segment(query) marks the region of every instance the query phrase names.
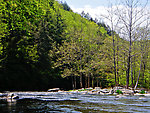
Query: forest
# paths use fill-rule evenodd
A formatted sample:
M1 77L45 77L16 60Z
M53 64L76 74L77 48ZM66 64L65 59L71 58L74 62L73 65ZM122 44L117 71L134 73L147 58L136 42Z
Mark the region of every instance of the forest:
M119 10L118 14L114 13L115 15L119 16L118 22L120 27L118 31L113 25L113 20L112 22L113 13L109 12L111 14L108 18L110 17L111 27L106 23L101 22L97 19L93 19L88 13L83 12L80 14L73 12L66 2L59 2L55 0L0 0L0 91L8 90L12 91L23 90L21 91L30 90L42 91L51 88L58 87L65 90L81 88L96 87L104 88L118 86L130 87L135 88L140 87L150 89L150 36L150 31L148 21L142 27L138 21L144 17L142 10L138 11L132 10L132 6L136 6L133 4L128 6L128 19L125 12L123 13L124 10ZM141 14L140 18L136 18L137 14Z

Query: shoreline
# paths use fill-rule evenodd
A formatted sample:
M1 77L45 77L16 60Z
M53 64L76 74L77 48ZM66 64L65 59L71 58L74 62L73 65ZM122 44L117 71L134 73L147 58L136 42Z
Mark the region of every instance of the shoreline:
M6 97L11 94L20 95L32 95L40 93L43 94L53 94L58 93L62 94L60 93L64 94L62 93L75 94L82 94L82 95L86 94L89 95L87 94L92 95L111 95L115 96L119 95L128 96L150 96L150 92L146 92L142 94L139 92L142 90L134 90L137 92L135 92L132 90L123 88L117 89L113 88L115 89L105 89L107 88L102 89L98 87L95 87L95 89L91 88L83 89L85 88L72 90L66 91L62 90L58 90L58 87L57 90L53 90L56 89L57 88L52 88L54 89L50 91L51 90L45 91L7 91L3 93L0 93L0 98ZM120 94L116 92L118 90L122 92L121 94L120 92Z

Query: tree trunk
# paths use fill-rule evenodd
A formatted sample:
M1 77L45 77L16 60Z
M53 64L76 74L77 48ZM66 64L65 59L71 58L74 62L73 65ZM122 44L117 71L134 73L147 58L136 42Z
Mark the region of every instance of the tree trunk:
M77 84L76 77L77 76L74 76L74 86L75 90L77 87L76 82Z
M118 43L119 45L118 36L117 39L117 54L116 52L117 58L117 82L119 86L119 58L118 51L119 53L119 48Z
M115 82L115 87L117 83L116 68L116 57L115 44L114 33L113 32L115 31L112 31L113 44L113 56L114 62L113 60L114 64L114 70ZM113 28L112 27L112 29L113 29Z
M88 75L88 89L90 86L90 75Z
M73 75L71 75L72 85L72 89L74 90L75 89L74 84Z
M145 72L146 66L144 61L143 63L143 67L144 65L143 70L143 88L146 82L145 76Z
M99 80L97 76L97 87L99 87L99 86L98 83L99 85Z
M126 74L126 81L127 79L127 73L128 73L126 68L126 64L125 61L126 63L125 52L124 54L124 66ZM127 81L126 82L127 84Z
M136 84L134 88L134 91L136 89L138 84L141 71L142 66L142 62L143 56L141 54L141 58L140 67L138 78Z
M92 75L92 88L94 88L94 77Z
M127 69L126 73L127 71L126 76L126 87L128 90L129 84L129 80L130 68L130 54L128 57L127 68Z
M133 77L133 70L132 65L133 67L132 62L131 60L131 76L132 88L134 88Z
M99 79L99 87L103 86L101 84L101 79Z
M85 88L87 88L87 76L85 76Z
M115 87L117 84L117 77L116 70L116 66L115 55L114 58L114 70L115 82Z
M135 74L136 76L135 66L136 68L135 59L135 55L134 58L134 86L136 82L136 77ZM134 50L135 52L135 47Z
M83 88L82 78L82 74L80 74L80 88Z

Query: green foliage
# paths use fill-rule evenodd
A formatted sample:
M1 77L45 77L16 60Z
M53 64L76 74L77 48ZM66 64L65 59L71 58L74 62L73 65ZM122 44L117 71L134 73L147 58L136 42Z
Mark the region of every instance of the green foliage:
M116 89L116 93L119 94L123 94L123 92L122 91L118 89L117 91Z
M4 1L6 0L1 0L0 7L1 11L0 20L1 24L0 25L0 64L1 78L0 82L1 86L1 89L5 89L9 90L13 87L17 89L25 89L25 86L30 89L34 89L33 87L41 89L41 86L48 86L50 80L54 78L52 75L57 75L57 73L53 74L55 69L52 69L52 62L49 56L49 52L53 47L53 43L61 43L64 24L58 9L60 6L53 0L45 0L41 1L35 0L29 1L31 0L25 0L21 1L15 0L14 1L10 0ZM20 85L12 84L12 82L16 82ZM3 81L4 79L5 83Z
M89 91L86 89L80 89L77 91Z
M62 5L64 10L69 11L73 11L71 9L66 2L62 3L64 2L61 2Z
M143 94L145 94L145 92L146 91L142 90L138 93Z
M113 65L112 32L108 26L95 20L93 20L89 14L85 14L84 12L80 15L71 11L70 7L65 3L61 4L54 0L21 0L23 1L15 0L1 0L0 5L0 89L7 90L15 88L16 90L25 89L32 89L36 90L44 88L47 89L51 87L69 86L70 89L71 80L71 76L77 78L76 83L79 84L79 77L81 82L83 82L83 86L87 87L87 81L90 88L91 84L91 80L94 86L96 83L96 79L100 80L98 84L102 87L109 87L114 84ZM139 79L139 86L149 88L150 78L149 69L150 71L149 58L149 48L145 45L149 45L150 41L146 39L141 39L133 43L133 47L134 51L132 52L133 68L134 80L136 80L140 64L140 58L138 54L144 49L143 58L141 75ZM115 36L114 36L116 47L115 46L117 65L118 83L121 85L125 85L126 81L127 59L128 56L126 50L128 47L129 42L122 39L114 32ZM139 31L142 30L142 35L145 29L139 29ZM75 78L72 82L75 84ZM139 45L143 45L140 48Z

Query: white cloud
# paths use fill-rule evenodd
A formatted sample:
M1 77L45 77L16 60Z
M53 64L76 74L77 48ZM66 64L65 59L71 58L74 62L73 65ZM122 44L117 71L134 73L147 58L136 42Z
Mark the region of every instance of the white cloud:
M108 15L108 11L107 13L108 7L101 6L93 8L89 5L86 5L82 8L74 8L72 5L71 7L74 12L81 14L82 11L86 12L84 13L89 13L93 19L98 18L96 19L101 19L101 21L104 21L105 23L109 23L108 20L103 20L105 19L102 20L102 15Z
M98 7L93 8L89 5L86 5L82 8L74 8L72 5L71 7L73 11L79 13L80 14L83 10L85 13L89 13L93 18L100 18L98 17L102 14L106 14L107 13L107 9L106 11L107 7L100 6Z
M109 16L108 10L110 10L110 7L100 6L94 8L89 5L86 5L82 8L76 8L72 6L71 7L73 11L79 13L80 15L83 10L85 13L89 13L92 17L93 19L98 18L96 19L101 19L101 21L103 21L110 26L111 26L110 23L110 21L102 17L104 16L101 15ZM119 5L118 8L121 9L126 9L125 6L121 5ZM142 8L141 7L137 7L138 10ZM114 19L114 23L116 19L116 18L115 16ZM111 7L113 8L117 7L115 6Z

